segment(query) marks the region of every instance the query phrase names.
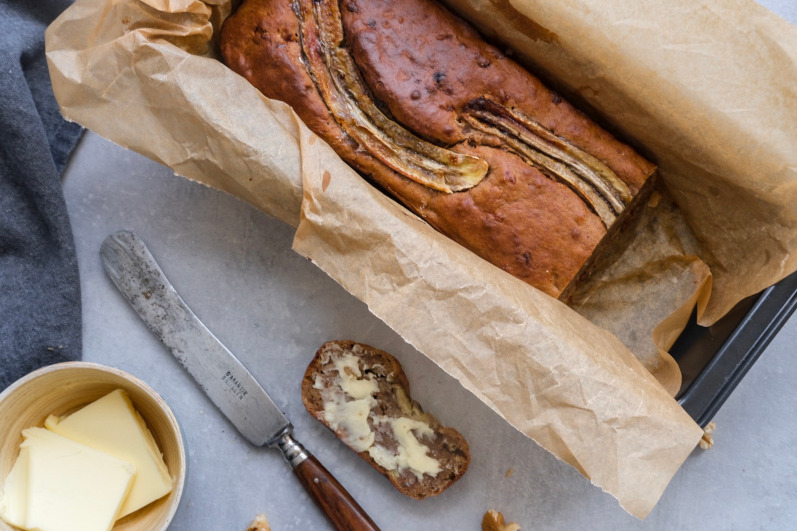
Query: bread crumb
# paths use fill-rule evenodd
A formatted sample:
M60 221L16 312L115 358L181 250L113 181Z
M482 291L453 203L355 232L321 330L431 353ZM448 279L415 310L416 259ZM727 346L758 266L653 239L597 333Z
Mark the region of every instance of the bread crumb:
M510 477L514 474L514 470L513 468L509 468L506 473L505 476L505 478L509 478Z
M482 521L482 531L520 531L520 526L514 522L507 524L505 522L504 516L500 512L490 509L485 514Z
M265 515L263 514L258 514L255 518L249 525L245 531L271 531L269 523Z
M659 204L662 197L661 193L657 191L654 191L650 196L647 203L647 206L651 208L656 208Z
M704 433L699 445L701 449L706 450L711 449L714 443L712 435L716 427L715 423L712 420L704 429Z

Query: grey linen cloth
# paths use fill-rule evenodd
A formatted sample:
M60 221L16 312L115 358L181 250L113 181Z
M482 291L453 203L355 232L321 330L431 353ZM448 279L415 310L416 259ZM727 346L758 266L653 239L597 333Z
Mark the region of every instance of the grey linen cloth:
M80 126L64 121L53 96L44 51L44 32L48 24L70 4L68 0L0 0L0 391L31 370L56 362L79 359L81 355L81 312L79 279L74 243L60 181L60 176L82 132Z

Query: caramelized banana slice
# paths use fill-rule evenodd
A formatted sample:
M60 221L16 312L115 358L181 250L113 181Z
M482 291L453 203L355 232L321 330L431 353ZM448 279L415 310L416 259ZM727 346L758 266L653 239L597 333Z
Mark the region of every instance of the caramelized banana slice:
M300 26L300 41L306 68L328 109L343 131L364 150L401 175L435 190L450 193L469 189L483 180L489 169L487 162L480 158L455 152L424 141L384 114L374 102L349 51L344 45L344 35L339 5L337 1L295 0L293 6ZM462 119L475 130L492 137L532 165L571 187L600 218L606 227L610 226L631 200L632 195L628 187L611 169L591 155L554 134L530 117L501 105L485 96L472 101L465 108Z
M308 71L332 115L344 131L366 151L392 169L410 179L438 191L449 193L470 189L483 180L489 169L487 162L480 158L454 152L422 140L383 114L367 93L364 82L349 52L343 45L343 31L338 2L319 2L312 0L296 0L294 10L299 21L301 46Z
M473 101L466 106L462 119L476 130L499 138L501 142L532 164L536 165L566 183L587 202L601 219L606 227L610 226L631 200L632 196L630 189L610 168L591 155L556 135L531 118L517 111L509 109L483 96Z

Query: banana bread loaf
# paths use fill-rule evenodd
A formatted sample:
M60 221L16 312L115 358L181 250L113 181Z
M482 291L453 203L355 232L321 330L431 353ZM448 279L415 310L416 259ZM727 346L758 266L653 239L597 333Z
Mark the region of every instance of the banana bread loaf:
M610 135L493 46L486 43L474 29L440 5L430 0L349 0L318 2L311 0L247 0L223 25L219 41L224 62L269 97L289 103L309 128L325 140L352 167L440 231L488 261L554 297L565 298L648 192L656 167Z

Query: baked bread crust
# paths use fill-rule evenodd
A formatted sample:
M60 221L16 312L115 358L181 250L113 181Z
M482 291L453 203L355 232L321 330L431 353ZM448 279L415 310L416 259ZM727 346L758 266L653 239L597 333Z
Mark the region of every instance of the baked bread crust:
M409 179L363 147L342 127L322 95L306 59L322 47L308 36L300 21L304 0L248 0L223 24L220 40L223 61L269 97L288 103L311 130L323 138L345 161L444 234L504 270L554 297L565 298L578 278L585 276L594 261L648 192L656 167L606 132L493 46L485 43L476 31L444 8L428 0L344 0L338 3L345 47L350 54L371 98L384 114L424 140L457 153L476 156L487 161L490 170L480 183L464 192L444 193ZM590 203L579 190L507 144L500 135L487 134L470 118L476 101L528 117L555 138L594 158L614 173L628 193L624 207L607 221L596 209L607 205Z
M469 447L463 436L453 428L443 426L433 415L424 412L420 405L411 398L409 382L399 362L388 353L353 341L342 340L328 342L321 346L307 368L302 383L302 400L308 412L327 427L375 469L387 477L400 492L415 499L421 499L439 494L456 482L467 470L470 460ZM360 384L371 382L372 392L360 400L372 401L367 416L368 425L373 434L373 441L368 449L361 450L355 439L352 427L337 421L327 413L331 409L328 404L340 406L344 399L348 405L357 400L343 391L346 385L341 383L341 369ZM378 457L383 449L392 457L402 452L402 439L391 426L391 422L407 418L413 427L411 437L420 444L425 459L437 462L440 470L436 473L421 473L410 465L385 467L385 460Z

